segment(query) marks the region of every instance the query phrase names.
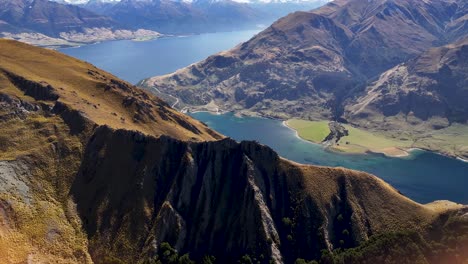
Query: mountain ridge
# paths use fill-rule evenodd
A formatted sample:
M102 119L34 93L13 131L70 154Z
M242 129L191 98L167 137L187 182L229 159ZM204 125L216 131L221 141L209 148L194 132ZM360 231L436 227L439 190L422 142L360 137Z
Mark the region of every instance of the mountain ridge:
M463 224L463 206L451 203L426 205L415 203L375 176L342 168L332 168L301 165L282 159L272 149L254 142L238 142L225 138L199 122L172 109L159 99L88 64L56 52L12 41L0 40L0 213L0 256L10 264L24 261L43 262L94 263L155 261L162 242L169 242L180 252L187 252L197 260L208 254L233 263L247 253L265 263L270 261L292 263L299 257L317 260L322 249L328 252L337 247L353 247L366 241L370 236L405 228L416 230L426 237L426 229L432 222L435 234L444 234L444 214L451 214ZM430 255L417 255L426 261Z
M449 32L445 32L445 27L450 21L450 17L443 17L448 13L454 18L466 11L460 1L448 1L434 0L429 4L422 2L411 5L404 1L394 0L369 2L374 5L372 12L361 11L368 6L357 0L332 2L311 12L297 12L278 20L271 26L246 42L229 51L212 56L203 61L185 68L173 74L149 79L143 84L178 97L187 105L204 105L213 100L226 110L255 112L270 116L336 119L341 117L344 99L349 98L355 90L363 89L366 82L388 69L417 55L434 46L454 41L445 37L451 34L452 27L448 27ZM357 15L338 15L342 12L364 12L364 18ZM217 67L216 60L230 61L229 68L224 65ZM286 100L287 106L281 108L280 100ZM268 111L272 106L276 111ZM351 24L345 26L342 21ZM355 20L360 22L353 26ZM453 37L458 38L459 32ZM390 30L396 27L400 30ZM249 75L253 71L258 73Z
M144 80L139 84L168 101L179 98L178 108L184 112L201 110L216 111L232 111L242 115L264 116L282 119L329 120L347 123L399 140L413 140L415 146L456 157L467 159L466 145L458 146L458 140L451 142L447 135L439 135L443 129L456 131L445 132L453 136L458 128L451 129L455 123L465 126L467 113L461 108L458 96L444 96L441 102L430 90L441 90L447 88L439 81L439 88L422 85L414 100L422 99L418 108L400 109L408 104L398 104L398 98L394 97L379 101L382 109L393 109L394 114L371 113L353 116L349 109L357 107L370 87L383 74L399 64L406 63L434 47L453 44L467 36L466 15L468 6L461 0L435 0L425 1L381 0L372 1L338 0L309 12L296 12L278 20L266 29L247 41L230 50L213 55L202 61L188 66L173 73ZM412 111L422 111L424 107L429 107L431 100L446 110L434 111L433 119ZM445 83L455 82L455 77L445 74ZM455 118L453 111L456 107L459 116ZM456 78L464 78L462 71ZM446 89L447 94L454 89Z

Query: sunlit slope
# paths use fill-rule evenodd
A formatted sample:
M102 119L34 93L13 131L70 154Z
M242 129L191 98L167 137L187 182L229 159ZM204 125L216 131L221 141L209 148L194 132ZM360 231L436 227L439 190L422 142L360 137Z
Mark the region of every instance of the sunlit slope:
M222 138L199 122L172 109L159 99L89 64L53 51L38 48L12 41L0 40L0 92L17 96L23 99L30 101L36 98L51 106L57 101L66 105L71 108L80 112L98 125L107 125L113 128L119 128L131 130L137 130L149 135L157 136L168 134L175 138L183 140L193 140L198 141L218 139ZM46 94L35 94L34 88L25 94L29 81L34 85L46 87L44 92L38 90L37 92Z

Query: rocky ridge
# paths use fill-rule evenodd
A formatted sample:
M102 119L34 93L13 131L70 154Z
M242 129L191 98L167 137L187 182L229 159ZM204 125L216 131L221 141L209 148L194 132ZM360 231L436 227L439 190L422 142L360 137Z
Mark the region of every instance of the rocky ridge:
M205 255L213 255L222 263L233 263L246 254L258 257L262 263L293 263L297 258L318 259L322 250L328 252L339 247L354 247L366 241L370 236L403 229L415 230L423 234L430 225L437 234L441 233L446 213L456 213L462 206L451 203L435 206L415 203L375 176L342 168L330 168L301 165L283 159L270 149L255 142L238 142L224 138L201 123L179 113L159 99L88 64L55 52L12 41L0 40L0 179L1 184L0 201L0 257L8 263L33 262L102 263L153 261L161 242L169 242L180 252L189 252L192 259L199 260Z

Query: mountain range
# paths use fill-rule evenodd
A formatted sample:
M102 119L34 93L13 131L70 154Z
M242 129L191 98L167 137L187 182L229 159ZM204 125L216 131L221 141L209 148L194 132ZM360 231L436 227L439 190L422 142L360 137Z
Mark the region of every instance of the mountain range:
M16 39L35 44L55 46L71 45L74 43L89 43L106 40L125 39L144 37L157 37L161 34L148 30L132 30L120 25L112 19L108 17L94 13L83 8L73 5L66 5L46 0L0 0L0 37Z
M325 3L321 0L303 1L232 1L228 0L214 1L208 0L186 1L158 0L125 0L114 2L96 0L92 0L80 6L88 9L113 18L117 21L132 28L144 28L158 31L164 33L196 33L216 31L225 31L255 28L264 24L269 24L275 20L291 12L299 10L309 10Z
M171 34L186 34L258 28L290 12L298 10L308 10L323 4L321 0L315 1L255 2L243 3L232 1L207 1L203 0L195 1L149 0L132 0L114 1L110 0L72 1L59 0L55 1L43 0L0 0L0 37L14 39L41 46L70 46L109 40L130 39L149 39L161 36L159 32Z
M200 122L178 112L153 95L127 83L89 64L56 52L9 40L0 40L0 259L5 263L175 263L247 263L292 263L314 259L324 263L337 260L346 263L379 263L384 261L397 264L402 259L410 263L463 263L467 258L467 208L447 201L422 205L408 199L388 184L372 175L342 168L331 168L302 165L283 159L268 147L254 142L237 142L221 135Z
M382 131L396 131L402 127L409 131L416 130L416 136L422 131L447 127L456 122L466 124L468 113L463 103L466 99L466 84L467 72L463 60L466 56L462 41L468 34L468 4L463 0L436 0L418 1L396 0L337 0L310 12L296 12L280 19L251 39L229 51L222 52L171 74L148 79L141 85L157 88L160 92L181 98L180 108L193 109L207 109L207 105L214 105L226 111L234 111L249 115L261 115L286 119L291 117L315 120L336 120ZM447 63L445 67L437 61L427 59L434 54ZM434 47L447 46L442 49L428 51ZM405 74L422 76L418 80ZM380 92L368 93L377 86ZM455 155L467 156L468 152L464 151ZM433 102L438 106L432 110ZM398 86L406 81L405 87ZM456 48L447 54L443 52ZM433 72L439 68L439 75ZM447 88L449 83L456 86ZM404 74L405 66L409 72Z

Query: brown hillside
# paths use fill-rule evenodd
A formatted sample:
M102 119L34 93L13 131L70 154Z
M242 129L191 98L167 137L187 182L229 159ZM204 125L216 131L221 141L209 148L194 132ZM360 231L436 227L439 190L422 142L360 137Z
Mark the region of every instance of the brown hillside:
M0 40L0 77L1 93L17 96L21 99L29 102L37 100L51 107L57 103L61 103L74 110L78 111L91 121L99 125L107 125L113 128L120 129L137 130L153 136L168 135L183 140L196 140L194 141L219 139L222 137L199 122L170 108L167 104L154 96L118 79L114 76L96 68L92 65L50 50L41 49L14 41Z
M168 241L181 253L190 253L191 258L200 261L204 255L214 255L220 263L234 263L246 253L259 259L261 263L293 263L297 258L318 259L322 250L354 247L366 241L370 236L408 228L423 235L430 226L436 235L445 234L441 212L460 207L451 203L426 206L413 202L375 176L341 168L305 166L282 159L271 149L254 142L238 142L224 138L198 122L173 110L156 98L90 65L55 52L10 41L0 41L0 263L138 263L154 259L162 242Z
M347 101L363 90L367 82L393 67L415 57L430 48L440 46L457 41L468 34L466 18L468 7L464 0L429 0L425 1L409 0L337 0L310 12L296 12L280 19L248 41L228 51L220 53L171 74L148 79L144 84L150 88L155 88L163 94L169 94L180 99L179 106L197 109L205 109L214 105L223 110L231 110L248 114L258 114L282 118L325 119L339 119L343 117L343 110Z

